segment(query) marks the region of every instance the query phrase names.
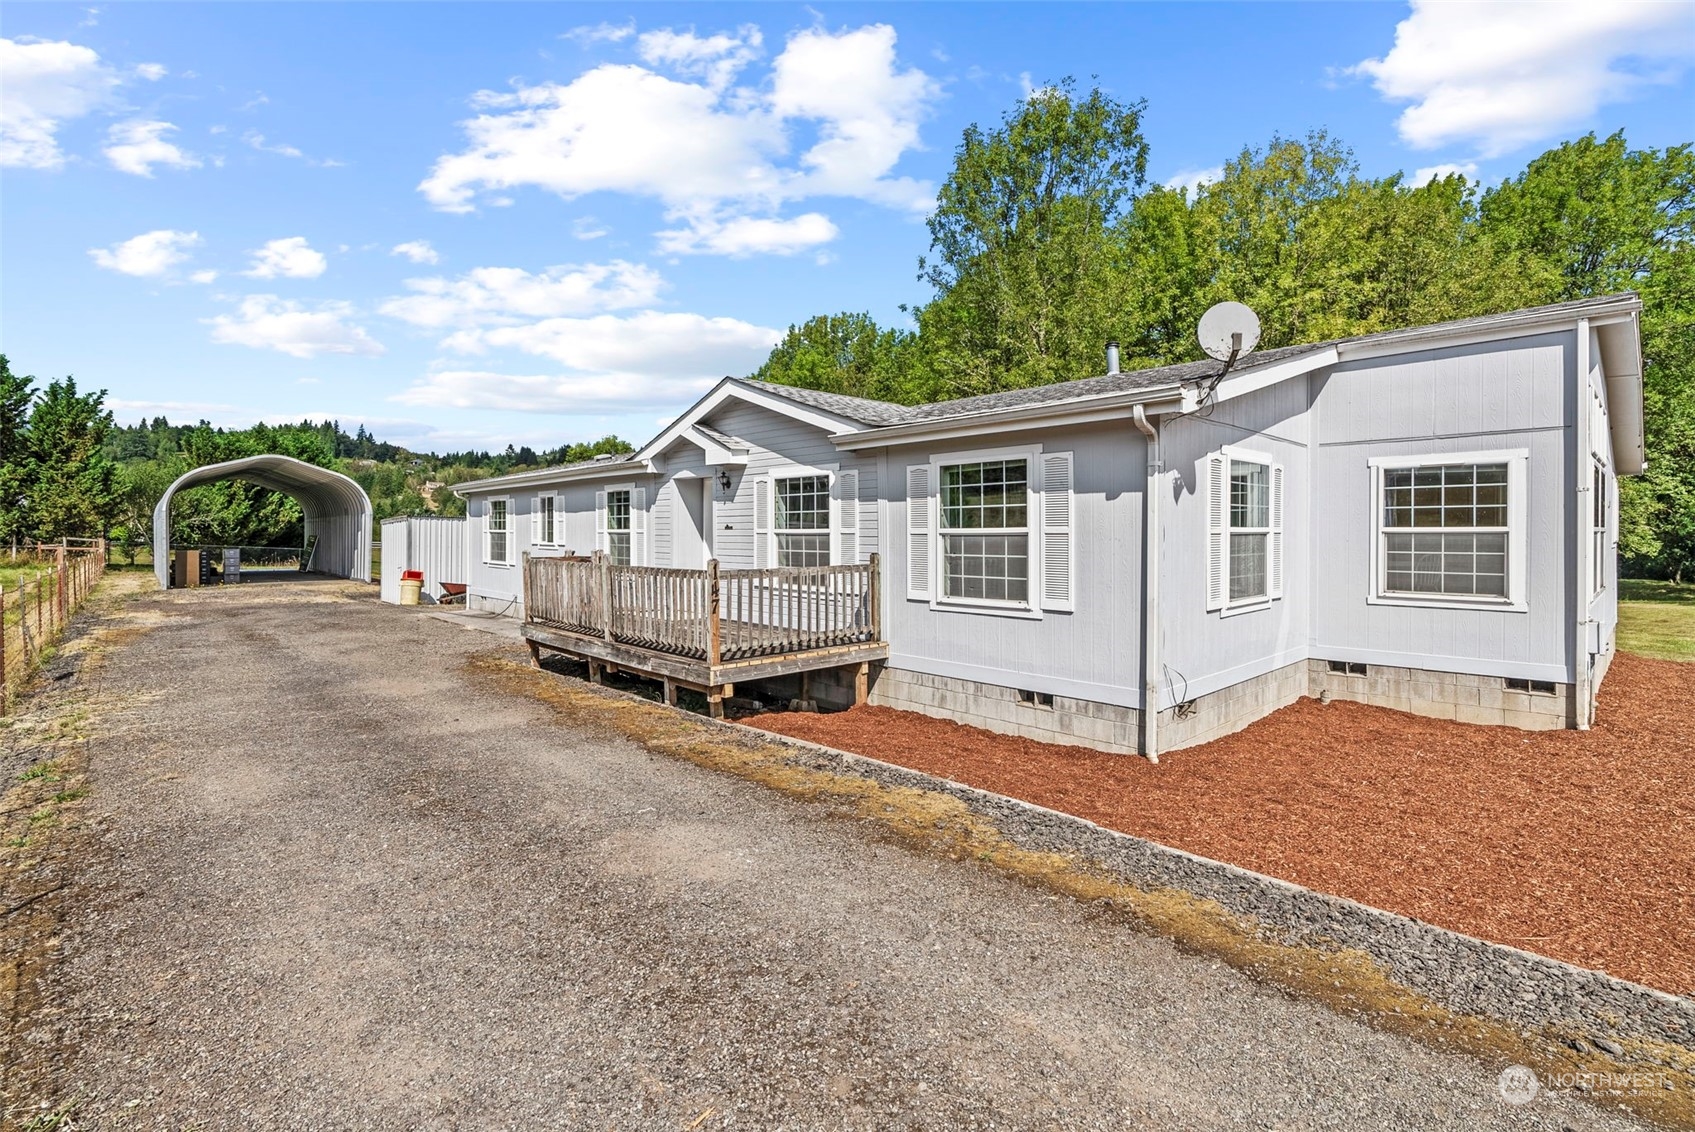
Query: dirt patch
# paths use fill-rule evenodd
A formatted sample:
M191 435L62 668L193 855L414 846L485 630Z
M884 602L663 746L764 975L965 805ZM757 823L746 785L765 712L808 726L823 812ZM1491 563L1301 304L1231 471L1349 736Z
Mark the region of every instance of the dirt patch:
M1303 700L1227 738L1170 754L1156 767L1143 760L1017 738L872 705L834 714L764 714L743 720L753 726L878 758L1090 819L1101 825L1446 927L1685 995L1695 990L1695 725L1695 666L1620 655L1606 678L1595 729L1536 733L1434 720L1364 705Z

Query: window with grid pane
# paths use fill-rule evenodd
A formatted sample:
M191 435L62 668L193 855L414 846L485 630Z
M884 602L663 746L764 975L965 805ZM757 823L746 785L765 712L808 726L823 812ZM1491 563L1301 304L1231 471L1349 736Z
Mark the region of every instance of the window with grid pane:
M510 561L508 554L509 526L509 502L504 499L494 499L489 501L487 519L485 527L486 543L485 562L505 564Z
M626 488L606 491L606 533L608 554L614 565L627 566L632 564L631 517L631 491Z
M939 508L943 554L943 597L1022 604L1029 602L1029 522L1028 461L1020 458L941 466Z
M830 476L821 474L779 478L774 481L775 511L774 528L779 566L826 566L830 564Z
M1262 598L1268 596L1268 546L1271 530L1270 501L1270 470L1267 464L1232 459L1230 464L1229 599L1231 603Z
M1608 495L1609 486L1606 468L1599 460L1593 460L1592 504L1592 582L1593 592L1598 594L1606 587L1607 581L1606 567Z
M1383 469L1383 592L1391 594L1503 598L1508 597L1508 464L1491 463L1392 468Z

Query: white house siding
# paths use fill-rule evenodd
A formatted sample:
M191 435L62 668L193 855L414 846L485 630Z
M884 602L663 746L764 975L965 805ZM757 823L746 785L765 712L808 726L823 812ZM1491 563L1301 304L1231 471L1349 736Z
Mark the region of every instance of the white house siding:
M1314 432L1318 441L1312 491L1317 504L1309 543L1313 566L1308 581L1314 600L1312 657L1423 670L1571 682L1571 600L1575 550L1573 506L1575 335L1567 332L1348 363L1314 379ZM1372 457L1458 453L1528 448L1525 544L1527 611L1394 606L1369 603L1374 507L1368 461Z
M884 628L892 650L888 668L1131 708L1140 706L1140 642L1142 493L1147 453L1142 436L1127 421L1014 433L886 450L881 492L884 528L897 534L884 540ZM1043 453L1072 452L1074 485L1074 612L1043 611L1039 618L1010 616L956 607L941 607L908 598L906 540L897 533L907 530L906 468L913 463L927 466L933 454L1018 446L1038 443Z
M592 553L596 543L595 484L574 482L492 489L467 496L468 609L522 616L522 559L525 552L537 556ZM490 498L509 498L509 528L512 564L508 567L484 561L484 532ZM557 535L559 545L543 547L532 543L532 516L543 491L556 494L556 523L563 525ZM632 482L652 490L651 477L625 475L608 477L607 483Z
M679 439L663 453L662 477L654 519L656 564L671 565L675 546L674 529L679 515L676 480L681 476L713 476L713 546L721 567L728 569L755 568L753 503L755 482L776 468L798 466L859 472L859 562L878 549L877 460L837 450L824 430L759 406L731 401L704 420L709 427L745 442L749 447L746 466L728 468L732 482L728 492L716 483L717 469L708 467L698 446Z
M1217 404L1204 414L1162 418L1162 453L1168 485L1158 504L1162 531L1160 604L1161 708L1169 708L1306 659L1311 625L1311 550L1306 535L1312 528L1310 420L1306 380L1297 378ZM1262 607L1222 612L1207 610L1207 542L1206 457L1228 445L1264 454L1284 467L1284 596Z

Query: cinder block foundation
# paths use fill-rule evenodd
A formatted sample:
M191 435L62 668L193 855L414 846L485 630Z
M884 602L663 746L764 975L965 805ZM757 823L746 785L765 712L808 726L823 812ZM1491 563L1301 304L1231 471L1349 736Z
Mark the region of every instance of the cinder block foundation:
M1354 701L1430 717L1535 730L1558 729L1574 725L1572 685L1555 683L1552 692L1511 689L1503 678L1374 665L1361 674L1332 671L1328 660L1306 660L1287 665L1160 712L1159 749L1171 751L1198 745L1241 730L1253 722L1306 696ZM1139 754L1141 712L1136 708L1056 695L1037 700L1012 687L873 664L870 702L1048 743L1076 745L1113 753ZM849 707L853 696L852 669L811 673L808 691L823 709ZM798 695L798 679L767 689L783 697ZM1597 660L1602 673L1610 652Z

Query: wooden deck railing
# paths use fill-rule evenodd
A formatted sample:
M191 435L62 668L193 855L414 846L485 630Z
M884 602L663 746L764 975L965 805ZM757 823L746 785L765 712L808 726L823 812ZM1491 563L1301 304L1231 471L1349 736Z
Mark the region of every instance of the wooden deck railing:
M526 557L523 568L526 620L717 665L730 660L794 653L881 640L877 554L867 564L722 571L714 559L705 570L615 566L600 552L592 558Z

